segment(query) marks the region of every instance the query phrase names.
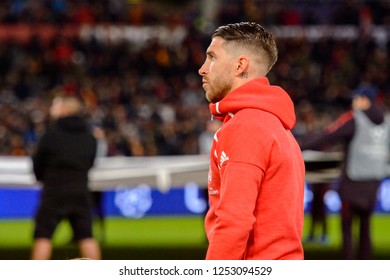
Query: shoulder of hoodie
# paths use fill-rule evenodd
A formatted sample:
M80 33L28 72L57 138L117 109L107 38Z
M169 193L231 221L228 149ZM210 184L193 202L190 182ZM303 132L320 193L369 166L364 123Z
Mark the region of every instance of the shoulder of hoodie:
M224 131L229 134L232 133L237 134L237 136L242 136L248 134L253 138L259 137L260 138L265 139L271 130L275 130L279 122L281 128L283 127L277 117L271 113L264 111L260 109L252 108L245 108L235 113L229 121L224 124Z
M280 123L278 117L271 113L261 109L255 108L246 108L240 110L234 114L233 118L228 122L237 123L241 126L253 126L260 129L269 129L269 125L273 125L276 121Z

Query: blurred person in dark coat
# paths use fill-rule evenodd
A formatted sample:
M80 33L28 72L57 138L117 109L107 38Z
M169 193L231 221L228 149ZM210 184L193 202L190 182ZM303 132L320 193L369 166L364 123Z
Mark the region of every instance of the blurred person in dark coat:
M101 259L100 247L93 237L92 228L92 203L88 183L88 173L94 162L97 149L97 141L90 130L84 117L82 102L75 96L66 95L54 98L50 111L50 115L53 121L52 125L42 137L32 158L33 162L33 169L37 180L41 182L43 186L40 199L40 203L36 213L35 220L34 241L31 259L51 259L52 245L51 240L56 228L62 219L68 219L73 231L74 239L78 244L82 258Z
M342 251L344 259L352 259L356 258L353 246L352 224L355 217L359 217L359 245L357 259L370 259L372 255L372 245L370 229L370 222L377 200L377 193L381 180L387 175L386 171L389 154L389 128L385 120L384 112L376 102L377 92L376 88L368 84L361 84L352 93L352 108L318 134L308 135L301 145L301 150L317 150L328 145L341 144L344 150L344 158L342 166L339 189L339 194L342 202L341 217L342 239Z

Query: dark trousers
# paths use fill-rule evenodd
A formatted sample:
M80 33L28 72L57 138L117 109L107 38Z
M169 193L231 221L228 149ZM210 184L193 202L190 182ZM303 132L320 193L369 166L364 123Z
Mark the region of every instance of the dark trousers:
M325 238L327 234L327 212L324 200L325 193L329 190L329 185L326 183L320 183L316 184L312 185L313 200L311 212L311 222L309 234L309 239L314 239L315 235L315 229L317 224L320 224L322 229L321 236L323 238Z
M353 223L355 217L359 219L359 243L357 254L357 259L367 260L371 258L371 254L372 246L371 242L370 225L371 217L373 212L372 209L363 209L352 205L348 202L344 201L342 204L341 218L342 228L342 237L343 243L342 247L343 255L344 259L354 259L354 253L353 227Z

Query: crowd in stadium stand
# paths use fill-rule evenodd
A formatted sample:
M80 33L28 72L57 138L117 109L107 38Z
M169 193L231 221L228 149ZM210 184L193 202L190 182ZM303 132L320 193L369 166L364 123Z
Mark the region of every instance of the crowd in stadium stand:
M210 36L205 30L195 1L174 1L178 7L170 8L153 5L154 1L135 1L108 0L104 1L26 0L6 0L0 7L0 26L45 24L59 28L66 25L76 26L102 24L141 26L145 25L185 26L185 38L171 45L152 39L141 45L135 45L124 40L113 43L103 43L93 37L87 40L76 36L63 36L59 34L44 42L40 36L33 36L26 42L0 38L0 154L17 156L30 155L39 137L48 125L48 111L52 97L59 93L79 95L85 100L92 127L102 127L109 146L108 155L142 156L196 154L200 152L199 137L205 131L210 115L198 74ZM303 35L292 38L277 38L279 49L279 59L269 76L271 83L279 85L288 91L295 103L298 121L294 132L298 138L307 131L328 123L339 115L349 104L349 94L360 82L369 82L377 87L386 107L390 93L390 78L389 71L390 37L380 43L371 36L369 30L361 31L355 39L343 40L326 37L313 41ZM257 20L266 26L279 25L316 25L325 23L363 27L372 24L378 26L390 24L389 6L385 1L362 5L349 0L335 5L315 6L299 0L300 5L286 5L277 1L254 1L225 1L216 20L215 25L245 20ZM321 17L317 9L322 9Z

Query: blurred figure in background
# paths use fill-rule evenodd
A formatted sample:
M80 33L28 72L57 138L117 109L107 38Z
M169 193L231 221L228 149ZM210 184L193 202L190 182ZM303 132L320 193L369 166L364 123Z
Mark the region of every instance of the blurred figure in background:
M91 192L93 203L93 214L96 215L98 228L99 228L99 232L98 239L101 243L105 243L105 216L103 204L104 194L102 190L92 190ZM100 127L97 126L93 128L93 134L97 140L97 148L96 161L100 158L107 157L108 155L108 145L106 137L104 130Z
M345 113L341 117L321 131L316 134L308 136L301 146L302 150L310 149L315 150L327 145L333 145L340 142L344 149L344 161L340 180L339 193L342 203L341 218L342 238L343 242L342 251L344 259L352 259L356 258L353 246L352 226L354 217L359 217L359 238L358 259L370 259L372 251L370 228L370 222L377 199L377 191L381 181L386 175L386 169L389 156L389 127L385 120L384 111L376 104L377 90L369 84L361 84L352 94L352 109Z
M93 237L92 230L92 203L88 183L88 173L94 162L97 150L97 142L89 128L83 116L83 107L81 102L76 96L58 96L53 100L50 112L53 124L42 137L32 158L35 176L43 185L39 206L36 213L35 220L34 241L31 259L50 259L52 252L52 244L51 240L56 228L62 219L68 219L73 230L74 239L78 244L82 258L101 259L100 247Z
M211 120L207 122L205 130L201 132L198 139L199 145L199 153L202 154L209 154L211 150L213 139L215 134L221 126L221 122L217 120Z
M323 244L327 244L327 211L326 206L324 202L324 197L326 193L329 189L329 183L314 183L316 184L311 184L312 186L313 199L312 204L312 208L310 212L311 214L311 222L310 226L309 235L305 242L319 242ZM316 235L317 224L320 228L320 236L318 241Z

